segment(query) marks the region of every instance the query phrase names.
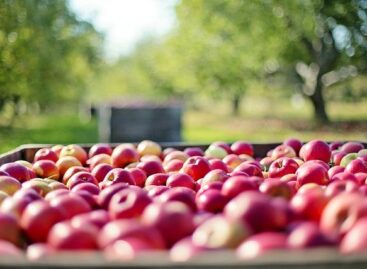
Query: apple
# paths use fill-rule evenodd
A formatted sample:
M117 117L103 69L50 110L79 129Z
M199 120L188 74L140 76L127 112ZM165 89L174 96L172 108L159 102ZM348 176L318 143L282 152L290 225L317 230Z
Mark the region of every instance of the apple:
M212 189L211 189L204 192L197 196L196 201L197 206L199 210L206 211L213 213L218 213L223 211L223 209L228 201L228 199L222 194L220 190Z
M164 192L170 189L169 187L161 185L151 185L146 187L145 188L145 189L147 192L150 198L155 198L159 196Z
M8 194L8 195L12 195L16 192L21 188L21 183L16 179L12 177L8 176L0 176L0 190Z
M195 192L191 189L184 187L174 187L176 188L171 188L167 190L164 190L164 189L160 191L160 195L157 195L156 201L161 203L174 202L178 201L179 202L183 203L187 206L194 212L198 209L197 208L195 201Z
M226 150L219 146L214 145L210 145L206 150L204 154L205 157L208 158L213 158L222 159L228 154Z
M345 167L345 171L350 172L355 174L356 173L367 173L367 162L364 161L360 159L357 159L350 161L348 165Z
M70 144L72 145L68 145L62 148L59 158L70 156L74 157L79 160L80 163L84 165L86 162L88 158L88 155L86 151L80 146L75 144Z
M335 175L330 179L330 184L331 182L340 181L352 181L357 183L357 179L355 175L353 173L347 172L342 172Z
M111 155L112 153L112 149L109 144L103 143L99 143L94 145L89 149L88 156L90 158L91 158L99 154L104 154Z
M4 213L0 212L0 240L3 241L3 240L8 241L14 244L15 245L20 245L21 233L21 232L17 219L12 215L8 213Z
M203 247L197 246L197 245L193 243L191 236L189 236L182 239L173 245L169 252L170 258L172 261L177 262L186 262L203 253L210 250Z
M31 203L27 206L23 213L21 217L20 224L22 228L25 232L29 239L35 242L46 242L48 234L51 228L57 223L65 219L64 212L59 208L55 207L44 201L39 200Z
M261 163L262 168L264 171L268 171L271 165L274 160L273 158L268 156L269 157L265 157L260 160L260 165Z
M168 154L175 151L179 151L179 150L173 147L168 147L164 149L163 150L160 156L162 159L165 159Z
M63 156L65 157L60 157L60 158L56 163L56 165L59 171L60 175L60 176L64 176L64 175L68 169L72 167L77 166L81 167L82 165L82 163L76 158L72 156Z
M234 172L243 172L250 176L264 177L262 171L260 167L256 165L244 162L243 162L234 169Z
M339 180L332 182L326 187L325 191L325 195L328 197L333 197L338 195L343 192L358 192L359 187L357 182L356 181L344 180Z
M315 183L321 185L325 185L327 184L329 180L328 176L327 169L321 165L320 164L312 163L311 164L307 162L300 166L296 172L298 186L301 186L307 183Z
M32 170L33 165L31 165L33 164L29 162L24 160L18 160L14 162L22 165L26 167L27 168Z
M294 149L290 146L283 144L282 144L273 149L271 154L271 158L275 160L282 157L287 157L292 158L297 156L297 155Z
M135 181L136 185L140 187L144 187L147 176L143 169L137 168L129 168L127 169Z
M150 253L154 250L148 242L138 238L127 238L123 239L120 239L115 242L109 246L104 250L104 255L107 260L112 261L122 261L120 262L136 259L140 253Z
M356 173L355 176L359 185L362 185L367 184L367 173Z
M75 191L71 192L71 193L75 194L81 198L88 203L88 204L92 210L100 208L97 202L97 195L94 195L89 192L90 191L82 190L77 190L79 191Z
M50 200L50 205L53 207L57 208L64 213L65 218L68 219L72 218L73 216L91 211L91 208L89 204L81 197L75 193L68 193L70 194L60 195L56 197L52 200Z
M254 151L253 146L249 143L245 141L235 141L231 146L231 151L235 154L239 155L241 154L245 154L250 156L254 156Z
M363 149L364 149L364 145L362 143L356 142L348 142L344 144L340 147L340 150L348 154L349 153L356 153Z
M367 225L367 217L362 217L364 218L359 219L355 224L346 234L342 240L340 244L340 252L343 254L364 253L366 251L367 247L367 236L365 232Z
M200 186L196 193L196 197L200 196L202 194L208 190L217 190L221 191L223 186L223 182L217 181L204 185Z
M92 169L91 173L97 180L99 182L103 181L108 172L110 172L113 168L110 164L102 163L97 165Z
M277 232L263 232L251 236L248 238L237 248L236 252L238 259L252 259L258 257L263 254L270 251L275 250L287 249L287 236L285 233Z
M112 161L112 166L116 168L122 168L132 163L140 161L139 160L139 154L137 150L135 148L127 147L123 145L119 145L114 149L111 157Z
M97 201L101 208L106 209L108 209L109 205L110 202L115 193L119 192L121 190L129 187L129 184L125 182L123 183L118 183L111 185L110 185L105 188L101 190L98 196Z
M57 190L51 191L44 197L44 200L48 201L48 202L54 199L59 196L63 195L68 194L70 193L69 189L61 189Z
M165 164L173 160L179 160L183 162L185 162L190 156L186 153L182 151L175 150L167 154L164 158L164 162Z
M244 176L232 176L226 180L223 185L223 187L221 191L224 196L228 198L226 199L231 199L235 197L239 194L245 191L248 191L257 190L258 188L256 183L248 179L248 177Z
M303 144L301 141L295 138L290 138L286 139L283 143L285 145L292 147L293 149L296 153L298 155L301 148Z
M314 160L320 160L326 163L329 163L331 158L331 151L329 145L323 141L319 140L313 140L303 145L301 149L299 154L301 158L305 161Z
M110 155L101 153L103 154L100 154L96 155L91 158L87 160L86 164L88 165L90 170L93 170L97 165L102 164L102 163L111 165L112 163L112 159Z
M82 190L91 193L93 195L98 195L100 191L98 184L93 183L89 182L83 182L80 184L78 184L72 187L71 191L73 192L77 192Z
M344 192L331 199L323 211L322 216L320 222L320 228L324 233L334 237L337 237L344 234L351 229L358 219L362 217L367 215L367 202L364 195L360 193L354 192L352 193Z
M338 165L336 165L332 167L328 170L328 174L329 178L331 178L335 175L339 173L344 172L345 168Z
M46 259L52 256L53 255L55 255L55 250L51 247L49 246L45 243L35 243L30 245L29 245L26 250L26 256L28 260L32 261L36 261Z
M0 191L0 207L3 202L7 197L11 197L5 192L4 191Z
M101 249L105 249L115 243L116 241L131 238L139 239L145 242L149 243L150 246L155 249L164 249L166 246L163 238L160 232L156 227L144 225L140 220L136 219L118 219L107 223L103 227L98 234L97 238L98 244Z
M55 145L51 147L51 150L56 153L57 157L59 158L61 151L62 150L64 146L62 145Z
M95 234L97 233L97 229L92 226L76 227L72 226L70 222L64 221L53 226L48 235L47 244L54 248L58 250L93 250L98 249Z
M201 148L197 147L188 147L184 149L184 154L185 152L188 156L192 157L197 156L204 156L204 152Z
M215 169L210 171L201 179L200 183L202 187L203 186L210 184L214 182L224 182L229 178L228 174L224 171L219 169Z
M97 180L91 173L87 172L78 172L75 174L68 180L66 186L70 189L74 188L76 185L84 183L91 183L97 186L98 186L98 182Z
M317 223L309 221L305 222L300 222L291 232L288 236L288 246L292 249L303 249L313 247L327 246L331 246L337 243L336 241L326 235L322 233Z
M213 158L215 159L209 159L210 169L213 170L218 169L223 171L227 173L229 172L229 170L227 166L222 160L218 159Z
M240 221L229 220L222 215L216 215L203 223L195 230L192 236L192 240L193 244L202 247L209 249L214 249L235 248L245 239L251 234L251 230L247 227L243 225Z
M341 149L340 148L343 144L343 142L339 141L333 141L335 142L331 142L329 145L329 146L332 151L337 150Z
M116 219L137 218L140 217L145 208L152 202L152 200L145 191L141 189L137 190L126 188L116 193L112 198L109 204L109 212L112 218Z
M58 180L60 175L59 172L59 171L56 165L53 161L49 160L37 160L33 165L33 170L36 174L38 177L45 178L50 178L56 180Z
M229 154L223 158L223 162L232 170L234 169L244 161L238 155L234 154Z
M294 174L297 170L299 167L298 163L294 160L290 158L286 157L282 157L278 159L277 159L271 163L271 164L268 171L271 178L281 177L288 174Z
M168 247L173 246L176 242L192 233L194 229L193 214L190 208L183 203L179 202L169 202L165 203L152 203L146 207L142 215L142 222L149 226L153 226L160 232L164 239ZM172 220L174 220L174 229L172 226Z
M146 161L138 163L137 168L139 168L141 169L149 176L153 174L159 173L163 173L165 172L161 162L159 162L155 160L148 160L150 161Z
M22 186L23 189L33 189L43 197L45 197L48 193L52 191L51 187L49 187L48 182L42 179L37 178L23 183Z
M54 162L55 163L56 163L58 159L58 155L52 150L49 148L40 148L35 154L34 158L34 162L41 160L49 160Z
M173 173L167 178L166 185L169 187L186 187L195 190L196 188L196 183L193 179L192 177L187 174L183 173Z
M259 191L273 197L282 197L287 200L289 200L292 196L292 191L289 185L285 182L278 179L272 178L270 178L263 182L259 187Z
M210 165L208 161L203 157L198 156L194 156L186 160L181 170L181 172L185 173L191 176L196 181L204 177L210 170Z
M352 161L358 158L358 154L356 153L350 153L346 155L341 159L340 164L340 166L345 167Z
M90 171L87 167L77 166L73 166L69 168L68 168L64 174L62 179L62 183L66 185L69 179L75 174L79 172L90 172Z
M106 175L104 179L101 183L102 184L102 188L104 188L111 185L119 183L127 183L130 185L136 185L136 184L133 177L131 175L127 170L120 168L115 168L106 174Z
M137 147L137 150L140 156L149 155L153 155L160 156L161 152L162 154L162 149L160 145L158 143L148 140L144 140L140 142Z
M329 199L324 193L324 192L318 189L310 189L303 193L298 191L296 195L291 199L290 204L291 208L301 219L319 222L320 219L325 208L329 201Z
M334 163L334 165L340 165L340 164L342 160L347 154L347 153L339 151L337 152L332 152L332 163Z
M2 171L6 173L10 176L22 182L29 181L27 180L31 179L31 175L28 168L18 163L12 162L14 163L7 163L0 166L0 171Z
M22 251L13 244L7 241L0 240L0 256L5 257L11 257L9 258L17 257L22 258Z
M99 230L111 221L110 215L109 214L106 210L102 209L92 211L75 216L70 220L73 227L80 228L91 225L95 227Z
M170 172L178 172L183 166L184 162L181 160L175 159L167 162L163 165L165 172L169 173Z
M217 146L222 148L228 153L226 154L231 154L232 152L230 145L225 142L221 141L217 141L210 144L213 146Z
M274 205L271 198L264 194L258 192L252 191L248 191L240 194L228 202L224 209L224 213L226 217L232 220L240 220L245 224L243 225L248 225L251 230L255 232L259 232L272 230L276 230L285 226L287 219L285 212Z
M166 185L167 180L169 176L168 174L164 173L155 173L157 174L153 174L149 176L148 176L145 182L145 186L158 185L156 186L162 185Z

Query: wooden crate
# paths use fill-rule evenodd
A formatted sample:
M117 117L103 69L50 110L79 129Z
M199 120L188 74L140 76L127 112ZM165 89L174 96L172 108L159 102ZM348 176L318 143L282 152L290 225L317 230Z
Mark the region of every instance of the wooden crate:
M302 269L306 268L321 269L367 268L367 253L345 256L341 255L336 248L318 248L314 249L297 251L290 250L274 251L252 260L238 260L233 251L221 251L209 252L196 257L192 260L184 263L174 262L171 261L167 252L162 252L141 254L138 258L131 261L110 261L105 259L101 253L97 252L61 252L40 261L30 261L23 257L17 258L0 256L0 268L94 268L129 268L133 269L152 268L152 269L165 268L169 269L178 268L187 269L192 268L205 269L228 268L233 269L238 268L259 269L272 268L276 269L291 268ZM32 161L35 153L38 149L52 146L45 144L32 144L21 146L0 156L0 165L9 162L20 160ZM268 151L281 143L269 143L265 144L257 143L253 144L256 156L264 156ZM209 145L203 144L163 143L162 148L173 147L181 149L191 146L195 146L204 149ZM86 143L83 147L87 150L92 146ZM112 148L118 144L111 144ZM367 143L363 144L367 147Z

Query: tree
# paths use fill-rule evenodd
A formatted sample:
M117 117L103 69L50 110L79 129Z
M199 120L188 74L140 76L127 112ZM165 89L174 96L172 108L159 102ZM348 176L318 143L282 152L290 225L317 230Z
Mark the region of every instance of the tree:
M102 37L90 23L78 19L74 13L70 11L66 1L36 0L5 0L0 2L0 111L6 104L23 102L27 104L36 103L43 109L65 101L74 102L80 100L85 90L84 86L87 79L92 75L100 60Z

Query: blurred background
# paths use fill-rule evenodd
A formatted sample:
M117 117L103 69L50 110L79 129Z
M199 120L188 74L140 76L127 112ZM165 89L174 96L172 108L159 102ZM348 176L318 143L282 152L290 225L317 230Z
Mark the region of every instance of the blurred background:
M94 143L100 140L111 140L109 136L116 128L122 132L134 127L135 121L126 126L118 119L112 124L110 108L180 107L179 113L173 118L180 122L174 126L181 134L175 139L187 142L233 141L240 139L262 142L279 141L292 136L306 140L313 138L332 140L367 140L367 0L258 0L254 1L206 0L26 0L0 0L0 153L25 143ZM166 115L158 113L156 118L144 118L154 128L167 120Z

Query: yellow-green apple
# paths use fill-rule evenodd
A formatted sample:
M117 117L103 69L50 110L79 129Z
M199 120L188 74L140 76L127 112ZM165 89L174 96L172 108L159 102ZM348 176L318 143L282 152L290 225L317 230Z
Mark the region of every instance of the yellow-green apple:
M160 156L162 152L162 148L161 147L158 143L148 140L144 140L140 142L137 147L137 150L140 155L140 156L149 155L153 155Z
M206 150L204 154L206 158L213 158L222 159L228 154L226 150L219 146L214 145L210 145Z
M21 183L16 179L12 177L8 176L0 176L0 190L8 194L8 195L12 195L16 192L21 188Z

